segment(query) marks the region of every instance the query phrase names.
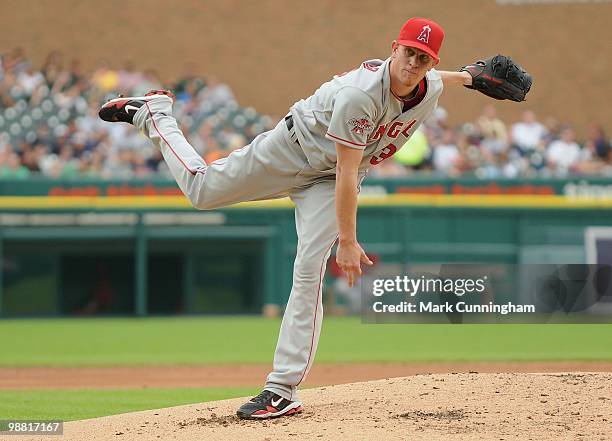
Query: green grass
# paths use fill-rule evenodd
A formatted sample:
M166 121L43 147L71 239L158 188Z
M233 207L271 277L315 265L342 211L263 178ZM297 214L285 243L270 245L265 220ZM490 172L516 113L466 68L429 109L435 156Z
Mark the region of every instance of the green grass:
M251 317L184 317L186 318L0 320L0 366L59 366L242 363L271 363L280 321ZM493 361L574 360L612 360L612 325L366 325L354 318L325 318L317 358L319 362ZM243 388L169 389L146 388L117 390L34 390L0 391L0 419L53 419L74 420L133 411L166 407L254 394L258 389Z
M4 320L0 322L0 366L59 366L238 363L270 363L276 343L280 321L263 319L258 317L187 317L189 318ZM324 320L321 341L317 355L317 362L400 362L423 361L519 361L542 360L612 360L612 325L560 325L364 325L358 319L329 317Z
M260 391L259 389L245 388L214 388L166 389L146 388L140 389L106 390L42 390L0 391L0 419L58 419L68 421L128 412L159 408L252 395Z

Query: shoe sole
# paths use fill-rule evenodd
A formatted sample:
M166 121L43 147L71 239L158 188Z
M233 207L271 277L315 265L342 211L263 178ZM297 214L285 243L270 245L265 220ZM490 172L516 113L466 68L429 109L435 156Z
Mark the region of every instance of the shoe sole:
M120 97L110 100L103 104L98 112L99 117L103 120L109 122L118 122L122 121L111 118L117 110L113 109L113 105L120 102L125 103L134 100L142 101L146 102L151 101L159 97L167 97L172 100L172 98L165 94L157 94L153 95L133 97Z
M303 411L303 407L301 402L294 402L281 411L274 413L268 413L256 415L252 414L251 415L241 414L237 412L237 416L241 419L261 420L264 419L276 418L282 416L287 416L294 415Z

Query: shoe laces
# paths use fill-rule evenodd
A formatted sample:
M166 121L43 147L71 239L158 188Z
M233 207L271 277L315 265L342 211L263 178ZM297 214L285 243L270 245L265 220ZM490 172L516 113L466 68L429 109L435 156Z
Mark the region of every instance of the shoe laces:
M257 404L264 403L270 400L270 397L275 394L271 391L263 390L261 393L251 399L250 401Z

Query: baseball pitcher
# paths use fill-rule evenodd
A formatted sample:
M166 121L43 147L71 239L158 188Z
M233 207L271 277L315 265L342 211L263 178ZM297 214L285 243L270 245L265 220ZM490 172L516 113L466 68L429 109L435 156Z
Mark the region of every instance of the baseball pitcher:
M274 358L273 370L268 376L263 391L238 409L237 414L240 418L259 419L295 414L303 409L296 390L305 379L312 365L317 348L323 316L321 296L324 273L333 245L337 242L336 260L352 286L361 273L361 264L372 265L359 243L356 231L357 197L360 185L368 170L392 156L434 110L445 86L461 85L478 90L493 98L523 101L531 85L531 77L510 59L501 55L463 67L459 72L435 71L444 35L442 27L430 19L412 18L404 24L397 39L392 42L390 56L385 60L374 59L363 62L354 70L334 77L323 85L311 96L294 104L285 118L272 130L258 136L248 145L231 153L228 157L206 164L181 133L172 114L173 94L168 91L152 91L142 97L121 97L111 100L102 106L98 114L104 121L132 123L160 149L179 187L196 209L213 209L245 201L290 197L295 204L295 219L298 241L292 288L283 318Z

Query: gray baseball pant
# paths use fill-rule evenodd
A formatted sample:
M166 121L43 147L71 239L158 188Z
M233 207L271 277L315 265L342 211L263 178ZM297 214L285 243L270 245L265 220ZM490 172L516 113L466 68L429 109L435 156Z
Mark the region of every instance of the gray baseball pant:
M134 124L160 149L176 182L196 209L213 209L245 201L269 199L289 196L295 204L295 220L298 239L297 254L294 264L292 289L282 322L274 359L273 369L267 378L265 388L289 400L298 401L296 388L306 377L312 365L316 351L322 323L322 283L328 259L337 237L337 228L335 212L335 175L318 175L309 165L301 148L292 138L283 119L273 130L259 135L248 145L231 153L228 157L206 164L185 138L172 115L172 99L160 95L140 108L134 118Z

